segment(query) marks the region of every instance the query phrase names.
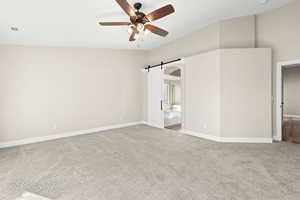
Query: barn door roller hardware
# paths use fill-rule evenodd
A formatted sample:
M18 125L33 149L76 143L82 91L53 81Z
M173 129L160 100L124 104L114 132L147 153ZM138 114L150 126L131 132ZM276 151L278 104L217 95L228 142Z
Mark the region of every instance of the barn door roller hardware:
M161 67L162 71L163 69L163 65L169 64L175 62L181 61L183 59L175 59L177 60L173 60L165 62L162 61L160 64L158 64L151 66L149 65L143 69L148 70L146 71L150 72L150 69L153 68L157 67Z

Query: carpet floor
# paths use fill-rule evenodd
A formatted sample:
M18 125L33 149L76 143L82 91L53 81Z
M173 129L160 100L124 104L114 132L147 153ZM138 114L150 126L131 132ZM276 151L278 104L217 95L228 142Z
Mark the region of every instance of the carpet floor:
M218 143L190 136L180 134L170 130L162 130L142 125L131 127L39 143L0 150L0 200L13 200L24 192L31 192L55 200L300 200L300 145L288 143L260 144L240 144Z

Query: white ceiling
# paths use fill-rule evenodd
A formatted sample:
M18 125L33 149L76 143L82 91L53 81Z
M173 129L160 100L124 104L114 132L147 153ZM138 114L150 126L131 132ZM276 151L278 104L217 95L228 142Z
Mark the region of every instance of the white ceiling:
M167 30L171 33L165 38L160 37L152 34L142 38L137 42L129 42L128 39L127 27L101 27L96 23L99 21L128 21L129 19L114 0L8 0L1 0L0 13L0 44L7 44L37 45L54 46L73 46L103 48L142 49L147 49L154 48L190 33L204 26L219 20L259 13L285 5L294 0L270 0L265 4L259 3L264 0L128 0L128 2L132 4L139 1L144 4L142 11L147 13L160 7L170 3L175 7L176 13L152 23ZM10 27L18 27L19 31L15 32L10 30Z

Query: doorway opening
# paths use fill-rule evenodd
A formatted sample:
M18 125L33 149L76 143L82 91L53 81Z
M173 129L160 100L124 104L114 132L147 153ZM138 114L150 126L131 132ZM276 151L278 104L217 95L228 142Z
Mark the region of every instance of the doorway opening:
M282 140L295 143L300 143L300 92L299 94L300 88L300 63L299 65L285 66L282 69L282 97L283 101L282 106L283 119L282 126Z
M276 117L277 127L276 125L277 132L274 139L281 141L285 141L297 143L300 143L300 92L299 94L300 88L300 60L293 61L280 63L279 62L277 69L277 108Z
M178 131L182 129L182 80L181 78L182 72L180 68L176 66L170 66L165 69L163 79L164 77L163 88L163 101L164 123L164 128Z
M177 131L184 130L184 110L185 106L184 101L184 59L180 59L170 63L163 64L163 66L153 67L147 70L147 124L154 127L171 129Z

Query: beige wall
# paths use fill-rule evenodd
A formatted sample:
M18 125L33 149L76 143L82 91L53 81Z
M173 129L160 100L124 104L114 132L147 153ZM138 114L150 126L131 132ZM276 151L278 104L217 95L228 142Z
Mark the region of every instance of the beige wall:
M255 16L247 16L238 18L225 20L207 26L191 34L171 42L158 48L149 51L149 59L151 64L156 64L162 61L166 61L172 59L192 56L221 48L253 48L255 45Z
M219 114L220 110L220 76L219 51L214 51L190 57L185 59L184 78L184 109L184 129L195 132L209 134L207 135L218 136L220 135L220 126L219 128L220 118Z
M271 49L227 49L221 50L220 60L221 68L221 101L221 133L222 137L231 138L270 138L272 137L271 86Z
M190 56L209 51L215 49L219 48L219 24L212 24L205 27L196 32L184 37L171 42L171 43L167 44L155 49L152 49L149 53L150 64L155 64L172 59L180 58Z
M145 52L138 51L68 48L27 47L17 46L0 46L0 89L1 93L0 104L0 142L57 134L68 131L87 129L130 122L141 121L143 117L142 77L141 66L145 66Z
M284 95L284 114L289 115L300 115L300 65L299 67L295 67L285 68L283 71L283 81L284 92L283 97Z
M273 58L273 96L276 97L276 71L275 69L278 62L300 59L300 28L299 24L300 14L300 1L296 0L295 2L281 8L268 12L261 14L256 17L256 47L268 47L272 48ZM276 131L276 101L274 101L273 108L273 133L277 132Z
M274 64L281 61L295 60L300 58L300 28L299 24L300 14L300 1L295 1L295 2L281 8L268 12L261 14L256 17L256 43L257 47L265 47L272 48L274 56L273 58Z
M255 46L255 16L251 15L253 16L248 16L236 18L228 20L221 21L220 24L220 48L254 48Z
M243 49L223 49L210 52L191 57L185 58L184 79L184 98L185 106L184 117L185 121L184 128L186 130L211 136L218 136L222 138L272 138L271 85L271 49L245 48Z

